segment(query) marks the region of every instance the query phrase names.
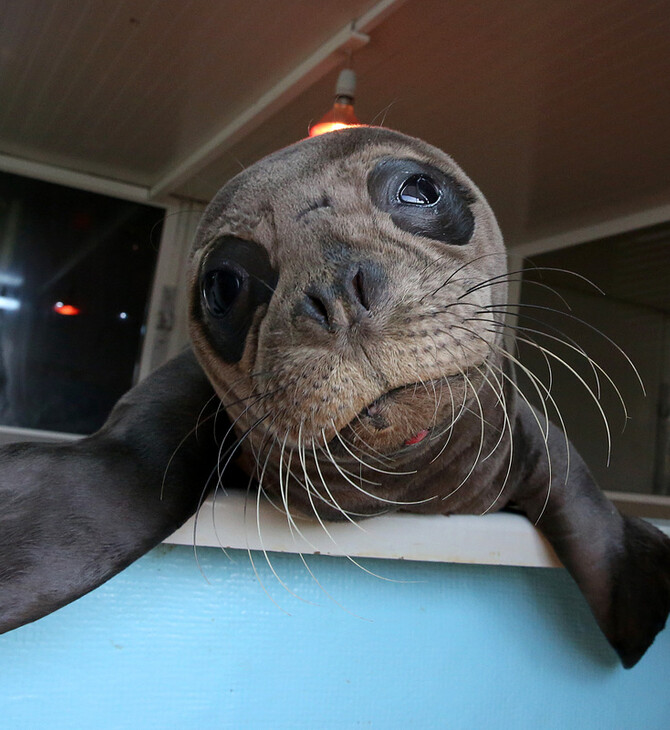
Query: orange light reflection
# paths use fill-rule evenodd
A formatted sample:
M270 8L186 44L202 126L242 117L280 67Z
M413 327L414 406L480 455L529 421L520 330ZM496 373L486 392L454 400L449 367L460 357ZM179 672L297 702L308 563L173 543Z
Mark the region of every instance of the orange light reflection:
M53 307L53 310L57 313L64 316L72 316L77 315L81 313L80 309L72 305L61 302L56 302Z

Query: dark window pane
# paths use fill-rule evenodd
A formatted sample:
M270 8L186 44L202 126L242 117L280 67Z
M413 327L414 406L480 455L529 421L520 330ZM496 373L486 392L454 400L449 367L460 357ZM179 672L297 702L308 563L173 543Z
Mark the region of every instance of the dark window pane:
M130 202L0 172L0 424L90 434L102 424L116 400L132 385L140 348L162 226L163 209Z

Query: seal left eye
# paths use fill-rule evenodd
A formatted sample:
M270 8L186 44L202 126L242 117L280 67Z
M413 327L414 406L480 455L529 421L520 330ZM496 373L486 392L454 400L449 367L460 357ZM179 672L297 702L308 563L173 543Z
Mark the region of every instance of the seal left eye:
M218 318L223 317L227 314L239 294L242 287L242 279L237 273L229 269L216 269L206 274L203 281L203 296L208 310L211 315Z
M402 184L398 193L398 198L400 202L412 205L427 206L435 204L440 198L440 193L436 185L431 178L425 175L416 174L407 178Z

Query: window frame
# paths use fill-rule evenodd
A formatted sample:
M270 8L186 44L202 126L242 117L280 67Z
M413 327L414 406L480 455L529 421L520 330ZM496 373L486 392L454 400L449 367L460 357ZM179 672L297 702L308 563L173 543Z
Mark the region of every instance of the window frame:
M88 174L7 155L0 153L0 171L118 199L148 205L164 211L165 217L151 289L140 349L140 355L135 364L134 385L160 364L157 360L163 352L165 361L178 353L187 342L186 307L183 301L185 288L180 280L184 270L183 264L188 255L191 239L200 214L205 205L194 201L184 201L171 197L156 201L149 199L149 189L107 178ZM82 434L0 425L0 444L23 441L69 441L81 438ZM172 326L167 334L167 343L163 340L158 347L158 333L161 327L161 296L166 288L174 288L178 293L173 303Z

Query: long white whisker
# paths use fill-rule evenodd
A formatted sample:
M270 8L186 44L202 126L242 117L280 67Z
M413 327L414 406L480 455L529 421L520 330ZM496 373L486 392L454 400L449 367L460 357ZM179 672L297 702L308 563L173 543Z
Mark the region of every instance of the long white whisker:
M393 476L400 475L413 475L417 473L417 470L405 472L397 471L391 471L383 470L368 464L358 457L349 449L344 440L335 429L334 421L331 420L331 424L335 432L336 437L347 452L351 456L364 467L376 472ZM381 484L377 485L381 487Z
M333 464L342 477L352 486L358 491L378 501L389 504L396 505L421 504L433 500L434 496L422 500L412 501L405 501L389 500L369 492L353 482L342 470L337 463L329 449L324 428L321 432L324 442L324 446Z

